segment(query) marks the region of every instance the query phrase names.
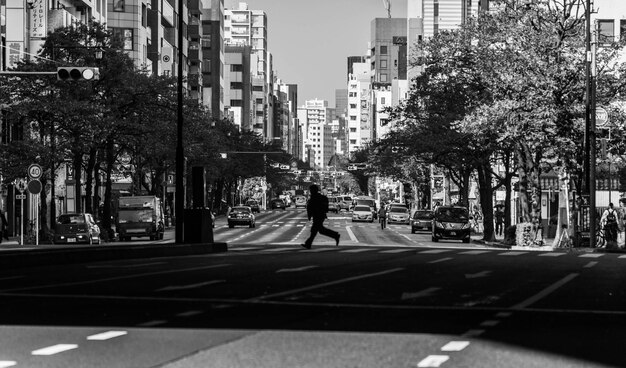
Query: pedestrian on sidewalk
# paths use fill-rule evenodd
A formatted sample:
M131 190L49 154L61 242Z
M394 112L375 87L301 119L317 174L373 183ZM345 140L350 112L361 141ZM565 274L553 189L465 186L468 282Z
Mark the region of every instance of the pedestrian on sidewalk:
M1 243L3 238L7 240L8 240L7 221L7 220L1 208L0 211L0 243Z
M617 221L617 244L618 248L625 248L626 244L626 228L625 224L626 220L626 198L620 198L619 203Z
M504 217L504 212L500 206L497 206L494 214L495 222L495 229L496 235L501 236L503 235Z
M381 225L381 229L385 229L386 228L387 220L387 216L386 205L383 203L382 203L378 212L378 215L379 221Z
M311 249L312 243L318 232L323 235L333 238L336 242L336 247L339 244L340 234L323 226L324 221L327 217L326 214L328 211L328 198L320 193L318 185L312 184L309 189L311 195L307 205L307 214L309 222L313 218L313 223L311 229L311 233L308 239L301 246L307 249Z
M616 247L617 239L618 226L617 219L617 212L614 208L614 204L610 203L608 207L604 212L601 218L600 222L603 226L606 243L606 248L608 249Z

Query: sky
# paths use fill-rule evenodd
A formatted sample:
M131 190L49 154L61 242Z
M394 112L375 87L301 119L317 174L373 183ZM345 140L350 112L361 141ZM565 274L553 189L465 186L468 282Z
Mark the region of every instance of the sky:
M367 50L371 32L370 25L373 18L387 18L387 10L382 0L224 0L225 7L230 9L237 8L240 2L247 3L250 10L262 10L266 12L268 24L268 50L273 56L273 68L277 76L285 83L298 85L298 106L303 105L306 100L317 99L327 100L330 107L335 107L335 89L347 89L347 57L365 55ZM396 18L406 18L407 0L389 0L391 4L391 17Z

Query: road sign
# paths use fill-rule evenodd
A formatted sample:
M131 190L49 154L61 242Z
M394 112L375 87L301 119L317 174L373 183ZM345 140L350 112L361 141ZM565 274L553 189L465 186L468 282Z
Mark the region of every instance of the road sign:
M42 188L42 184L39 180L35 179L34 179L28 182L28 191L32 194L38 194L41 192Z
M601 127L606 126L609 120L608 112L605 109L601 107L597 107L595 111L596 125L596 126Z
M20 193L23 193L26 189L26 180L22 178L15 180L15 183L16 187Z
M42 169L40 165L36 164L31 164L28 168L28 174L31 179L38 179L41 177L42 173Z
M17 194L15 198L18 199L26 199L26 195L22 194Z

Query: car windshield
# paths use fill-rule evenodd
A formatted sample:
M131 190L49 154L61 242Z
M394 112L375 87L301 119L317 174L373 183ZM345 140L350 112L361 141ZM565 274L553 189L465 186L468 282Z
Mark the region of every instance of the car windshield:
M153 212L151 209L141 210L130 210L120 209L118 212L118 218L120 222L152 222L152 218Z
M370 212L371 210L369 206L356 206L354 209L354 211L360 212L358 211L366 212Z
M392 207L389 212L400 213L407 213L408 211L408 209L401 207Z
M373 207L375 202L373 201L375 200L363 199L357 199L356 202L357 204L362 205L367 205Z
M437 211L438 220L443 221L447 221L451 222L458 221L467 221L469 217L467 209L463 208L453 208L447 207L449 208L439 208Z
M56 221L60 224L81 224L85 223L84 217L81 215L76 214L74 215L66 215L68 214L59 216L58 221Z
M343 201L350 202L348 201L352 201L352 198L350 197L345 196L347 197L343 197Z
M234 207L233 209L232 207L231 213L250 213L250 209L245 207Z
M249 200L251 201L247 201L246 204L249 205L257 205L257 202L254 200Z
M429 211L416 211L413 217L415 219L427 219L429 220L433 218L433 213Z

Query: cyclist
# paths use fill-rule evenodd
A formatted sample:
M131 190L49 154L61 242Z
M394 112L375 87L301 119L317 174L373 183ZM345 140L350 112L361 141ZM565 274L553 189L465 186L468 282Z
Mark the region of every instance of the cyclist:
M387 213L385 204L381 204L378 214L379 221L381 225L381 229L385 229L386 228L387 218Z

